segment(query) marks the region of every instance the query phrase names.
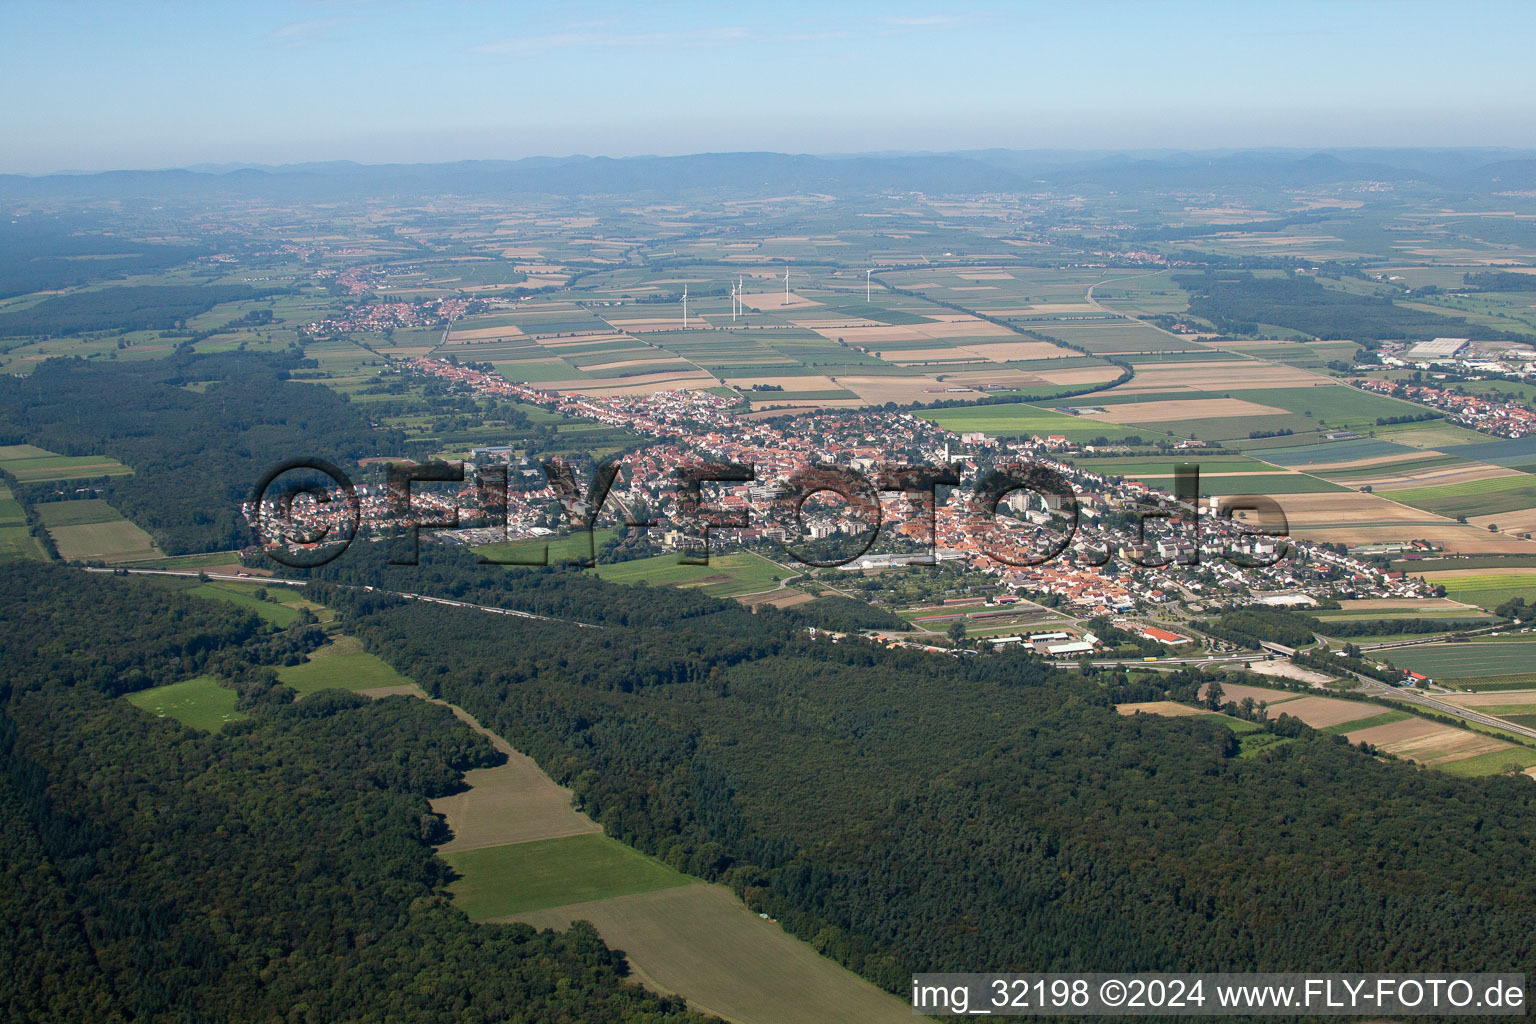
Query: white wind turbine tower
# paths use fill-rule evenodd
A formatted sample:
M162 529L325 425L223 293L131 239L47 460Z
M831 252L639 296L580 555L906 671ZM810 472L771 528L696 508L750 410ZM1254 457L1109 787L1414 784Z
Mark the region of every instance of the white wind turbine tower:
M787 264L786 263L785 282L785 292L784 305L786 306L790 305L790 272Z
M744 318L745 313L744 298L744 276L740 276L738 280L737 288L736 289L741 313Z
M687 329L687 310L688 288L685 284L682 300L682 328Z
M737 318L737 286L733 284L731 287L732 313L731 312L733 324Z
M871 282L872 269L866 269L866 304L871 301Z

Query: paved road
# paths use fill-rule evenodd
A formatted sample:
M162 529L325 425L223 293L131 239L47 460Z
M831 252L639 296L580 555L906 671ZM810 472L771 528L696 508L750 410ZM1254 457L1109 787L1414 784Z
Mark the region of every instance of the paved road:
M1364 689L1373 696L1419 706L1468 721L1517 734L1536 741L1536 730L1469 708L1461 707L1421 691L1395 687L1364 677L1360 677L1365 684Z

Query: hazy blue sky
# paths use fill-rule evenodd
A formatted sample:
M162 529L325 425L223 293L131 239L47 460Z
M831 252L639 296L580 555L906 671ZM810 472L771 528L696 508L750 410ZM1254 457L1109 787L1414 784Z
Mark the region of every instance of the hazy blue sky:
M973 8L937 3L510 3L458 0L430 4L328 0L282 3L177 2L155 3L0 0L0 171L36 171L323 159L408 162L576 153L619 155L760 149L801 152L983 148L1092 148L1367 145L1536 145L1536 3L1280 2L995 3Z

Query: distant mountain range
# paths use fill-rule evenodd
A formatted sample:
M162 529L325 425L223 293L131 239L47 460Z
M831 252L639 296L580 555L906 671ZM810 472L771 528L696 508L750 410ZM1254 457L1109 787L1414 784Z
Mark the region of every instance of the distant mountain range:
M1427 187L1479 193L1536 188L1536 151L1488 149L1350 149L1346 150L1262 150L1099 152L988 150L939 154L793 155L759 152L616 158L577 156L419 164L306 163L276 166L238 165L37 176L0 175L0 198L238 195L283 199L451 193L478 196L527 194L582 195L682 194L718 189L759 196L801 191L830 194L1027 192L1076 187L1127 191L1145 188L1296 187L1363 181L1422 183Z

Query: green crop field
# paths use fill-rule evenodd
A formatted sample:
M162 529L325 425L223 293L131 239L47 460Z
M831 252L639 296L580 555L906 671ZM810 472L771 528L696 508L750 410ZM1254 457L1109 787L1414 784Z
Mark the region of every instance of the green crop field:
M1448 596L1455 600L1491 610L1514 597L1523 597L1528 602L1536 601L1536 574L1491 572L1468 576L1425 576L1433 583L1443 586Z
M115 521L90 523L50 528L49 532L61 557L68 560L119 562L139 561L165 557L146 532L130 521L118 517Z
M1536 670L1536 640L1528 640L1524 643L1478 643L1474 642L1413 647L1383 653L1382 657L1397 666L1422 673L1438 680L1513 675Z
M244 714L236 710L237 695L234 690L221 685L214 677L204 675L193 679L139 691L126 695L126 699L136 707L161 717L171 717L186 726L216 733L227 723L245 718Z
M29 450L42 453L38 456L28 453L20 457L0 458L0 468L10 473L21 483L42 483L130 475L132 470L113 459L103 455L73 457L57 455L27 446L8 446L8 451Z
M279 599L291 596L284 593L289 588L274 586L269 591L274 600L264 601L254 596L255 589L260 585L250 586L220 582L199 585L188 590L189 594L202 598L221 600L238 605L254 612L266 620L281 628L288 626L300 618L300 612L297 608L281 603Z
M0 563L19 560L46 560L45 554L25 525L0 526Z
M1488 478L1441 486L1384 491L1383 495L1393 500L1445 516L1480 516L1536 507L1536 478L1525 473L1513 476Z
M708 565L679 564L679 555L667 554L624 562L599 564L595 571L601 578L609 582L630 584L644 582L653 585L695 587L712 596L725 598L772 589L783 579L796 574L798 570L788 570L761 556L746 552L712 555Z
M1462 777L1478 777L1522 771L1536 764L1536 750L1523 747L1514 747L1455 761L1451 761L1438 765L1439 770Z
M607 541L616 536L616 530L601 528L589 534L585 532L539 538L525 539L477 546L472 550L485 559L505 564L512 560L524 564L544 564L547 549L547 563L552 565L567 561L582 561L594 557L595 552Z
M311 654L309 660L299 665L283 667L277 671L279 680L303 696L325 689L363 690L411 684L412 680L398 674L390 665L373 655L363 651L355 638L344 636Z
M592 833L501 845L442 855L460 877L449 886L457 905L473 920L484 920L519 913L690 884L695 880L605 835Z
M173 570L199 569L214 566L236 566L240 564L238 551L226 551L186 555L168 556L164 558L141 563L140 567Z
M40 503L35 508L44 523L48 528L86 525L119 521L124 518L118 511L106 502L98 499Z
M1265 388L1242 391L1237 397L1263 405L1274 406L1336 428L1373 428L1377 418L1424 415L1424 407L1396 399L1360 391L1344 385L1329 384L1324 386L1288 388Z

